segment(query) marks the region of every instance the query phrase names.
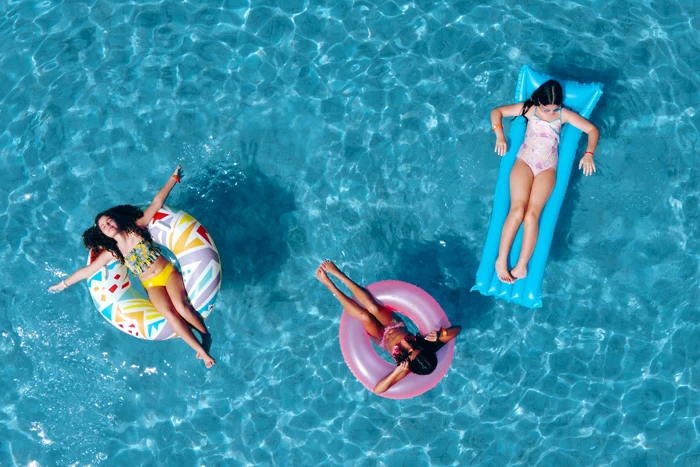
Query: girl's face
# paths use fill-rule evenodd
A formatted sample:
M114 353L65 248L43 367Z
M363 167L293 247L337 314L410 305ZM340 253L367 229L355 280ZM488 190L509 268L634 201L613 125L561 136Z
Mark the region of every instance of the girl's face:
M98 226L102 233L109 238L114 238L120 230L116 222L111 218L107 216L102 216L98 221Z
M552 104L550 105L540 105L539 108L542 112L548 115L553 116L557 113L561 111L561 105Z

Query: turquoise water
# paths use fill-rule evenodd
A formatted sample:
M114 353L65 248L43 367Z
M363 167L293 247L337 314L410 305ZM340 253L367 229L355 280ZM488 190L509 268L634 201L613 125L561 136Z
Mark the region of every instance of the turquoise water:
M696 2L570 1L556 3L535 0L512 5L476 6L469 2L231 1L217 2L1 2L0 29L0 333L0 466L175 465L181 466L260 465L700 466L700 342L698 233L700 8ZM534 311L470 293L488 223L498 167L488 115L491 108L511 101L519 68L526 63L557 76L604 83L605 93L591 119L601 130L596 177L572 176L543 284L543 308ZM55 296L44 292L48 286L85 263L80 235L98 211L119 203L146 204L179 162L186 172L168 202L195 215L212 232L222 256L224 281L217 307L208 320L218 365L208 372L181 341L148 343L115 331L97 314L83 283ZM322 259L333 258L350 276L363 283L392 278L413 282L435 296L453 322L463 326L450 372L440 385L416 400L388 401L365 390L345 366L336 337L341 310L312 274Z

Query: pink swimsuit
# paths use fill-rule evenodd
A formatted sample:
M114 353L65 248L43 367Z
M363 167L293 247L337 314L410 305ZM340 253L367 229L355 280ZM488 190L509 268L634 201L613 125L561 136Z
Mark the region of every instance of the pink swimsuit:
M557 166L558 158L558 147L562 125L561 118L561 110L558 118L550 122L544 120L537 116L537 107L535 107L534 117L528 121L524 142L523 142L517 155L517 157L525 162L531 169L535 177L543 171Z
M394 321L393 323L385 327L384 328L381 340L379 344L380 347L383 348L388 351L391 352L386 346L386 337L389 332L395 329L402 327L402 328L406 328L406 327L405 323L398 321L399 322Z
M399 328L406 328L405 323L398 321L399 322L394 321L393 323L385 327L383 333L379 346L383 348L391 353L397 364L401 363L408 355L407 351L400 346L401 342L405 341L410 344L415 344L416 340L416 337L410 334L407 335L397 344L391 350L386 347L386 337L390 331Z

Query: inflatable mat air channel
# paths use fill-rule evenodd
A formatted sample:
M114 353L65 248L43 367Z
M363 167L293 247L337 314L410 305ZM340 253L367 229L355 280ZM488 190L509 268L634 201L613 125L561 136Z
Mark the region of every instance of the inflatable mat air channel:
M543 275L556 224L576 157L576 151L582 132L569 124L563 126L560 141L556 182L552 193L541 215L538 239L534 252L528 266L528 276L510 285L499 280L494 268L497 257L502 228L510 208L510 192L509 183L510 173L525 135L526 121L523 117L517 117L511 125L508 138L508 151L501 159L492 213L480 264L476 276L476 282L472 290L476 290L485 295L491 296L531 308L542 307L541 292ZM602 94L603 85L599 83L591 83L585 84L558 78L533 70L528 64L521 68L515 94L515 102L525 101L540 85L550 79L556 79L562 86L564 94L564 106L588 119ZM522 238L522 224L510 251L509 264L515 264L519 256Z

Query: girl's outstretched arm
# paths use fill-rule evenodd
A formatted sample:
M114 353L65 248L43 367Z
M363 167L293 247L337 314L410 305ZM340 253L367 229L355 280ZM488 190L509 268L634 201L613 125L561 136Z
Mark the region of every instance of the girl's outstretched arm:
M135 222L141 228L146 228L148 224L159 210L163 207L168 196L175 185L175 184L180 182L179 173L182 165L178 165L172 175L161 189L156 195L151 203L144 213L144 215Z
M507 144L502 123L503 117L512 117L519 116L523 109L523 102L515 104L503 106L492 109L491 116L492 129L496 136L496 141L495 152L500 156L506 155L507 149Z
M455 325L443 330L440 337L439 336L439 341L443 343L447 343L454 339L458 335L460 334L461 330L461 326Z
M460 334L461 330L461 326L457 325L445 329L441 328L437 331L432 331L423 338L427 341L434 343L433 351L437 352L439 350L446 344L453 340L456 336Z
M386 391L392 386L409 374L411 372L408 368L408 360L405 360L395 368L392 372L377 383L373 389L374 393L378 394L382 393Z
M584 175L588 176L597 171L593 159L593 158L599 139L599 131L596 126L586 119L575 112L562 108L562 123L569 123L578 129L588 134L588 146L579 164L579 169L583 169Z
M84 279L86 279L98 271L102 267L109 263L115 257L108 251L103 251L92 263L76 271L72 274L58 283L49 287L48 292L59 292L64 290L70 286Z
M447 343L454 339L461 331L461 326L456 325L445 329L442 328L438 331L432 331L428 334L424 336L425 341L434 342L438 341L443 344Z

